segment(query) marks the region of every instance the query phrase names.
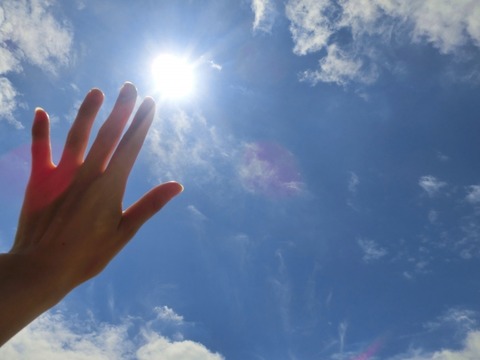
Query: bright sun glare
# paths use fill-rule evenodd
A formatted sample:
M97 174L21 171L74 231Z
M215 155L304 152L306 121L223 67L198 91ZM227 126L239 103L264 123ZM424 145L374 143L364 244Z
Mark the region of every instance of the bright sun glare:
M193 67L185 60L172 54L161 54L154 59L152 63L152 71L153 79L156 88L163 97L171 99L178 99L188 95L193 91L194 80Z

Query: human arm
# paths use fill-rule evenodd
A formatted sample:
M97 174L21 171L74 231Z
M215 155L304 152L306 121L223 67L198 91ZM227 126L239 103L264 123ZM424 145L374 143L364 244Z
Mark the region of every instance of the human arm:
M135 234L140 227L172 198L183 190L182 186L174 181L156 186L126 210L122 211L122 201L128 176L141 148L154 116L155 106L153 99L146 98L137 111L127 131L122 134L136 101L137 93L133 85L127 82L122 88L113 110L101 128L86 157L84 156L93 122L103 101L103 93L97 89L91 90L87 95L69 132L59 164L54 166L51 157L48 114L42 109L36 109L32 129L32 168L21 212L15 240L12 248L7 254L0 254L0 346L40 314L56 304L75 287L98 274Z

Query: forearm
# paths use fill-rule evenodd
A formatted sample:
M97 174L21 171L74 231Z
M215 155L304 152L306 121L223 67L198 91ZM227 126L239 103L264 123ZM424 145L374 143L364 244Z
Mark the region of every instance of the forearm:
M0 254L0 346L1 346L28 324L41 314L59 302L65 296L67 292L59 286L58 280L50 269L45 268L41 263L34 261L28 256L16 254Z

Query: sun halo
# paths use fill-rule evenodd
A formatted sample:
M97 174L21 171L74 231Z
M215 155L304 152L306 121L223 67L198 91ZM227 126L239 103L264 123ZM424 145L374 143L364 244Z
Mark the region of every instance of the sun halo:
M178 99L186 97L192 93L194 86L194 77L193 66L186 61L185 59L169 53L165 53L157 56L152 62L151 67L151 71L155 88L163 98L170 99Z

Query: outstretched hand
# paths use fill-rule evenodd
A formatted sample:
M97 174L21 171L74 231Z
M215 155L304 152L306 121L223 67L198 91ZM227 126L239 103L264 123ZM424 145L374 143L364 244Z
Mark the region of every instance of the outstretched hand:
M101 128L86 157L84 156L93 122L101 106L104 96L100 90L94 89L87 94L68 135L63 153L57 166L52 163L49 133L49 119L47 113L40 108L36 108L32 131L32 169L21 213L14 245L9 253L0 255L0 346L38 315L58 302L76 286L98 274L133 236L142 225L171 199L182 191L183 187L175 182L164 183L152 189L134 204L123 212L122 201L128 177L154 117L155 104L152 98L146 98L139 107L128 129L122 137L123 131L135 105L137 94L135 87L127 82L122 88L113 110Z

